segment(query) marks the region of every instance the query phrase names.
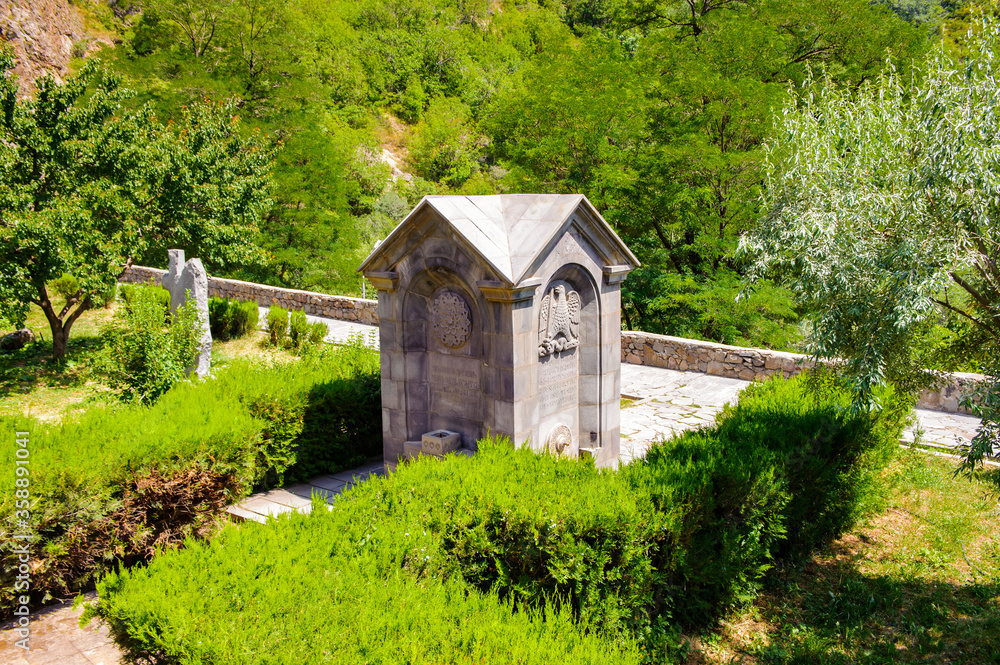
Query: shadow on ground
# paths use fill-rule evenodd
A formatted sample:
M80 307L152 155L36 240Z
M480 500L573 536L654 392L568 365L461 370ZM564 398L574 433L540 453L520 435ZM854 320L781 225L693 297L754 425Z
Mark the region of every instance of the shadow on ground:
M763 599L761 617L769 626L767 644L746 652L732 662L791 664L911 663L959 663L1000 664L1000 578L975 575L966 585L868 574L859 570L855 561L834 550L835 559L823 562L812 562L778 571L770 578Z

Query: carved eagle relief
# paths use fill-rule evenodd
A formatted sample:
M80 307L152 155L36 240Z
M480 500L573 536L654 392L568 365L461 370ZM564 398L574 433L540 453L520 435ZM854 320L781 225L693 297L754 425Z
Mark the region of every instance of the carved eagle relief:
M579 330L581 307L581 300L578 292L566 289L566 285L558 284L551 288L541 301L539 325L539 357L544 357L553 353L576 347L579 343Z

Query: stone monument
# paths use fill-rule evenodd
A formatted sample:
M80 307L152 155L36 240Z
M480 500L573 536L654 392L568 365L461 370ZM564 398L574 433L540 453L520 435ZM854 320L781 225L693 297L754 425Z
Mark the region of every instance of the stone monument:
M426 196L358 268L377 287L382 379L383 451L387 466L415 454L439 454L459 446L475 450L476 441L487 434L508 436L513 443L568 456L588 455L600 466L616 465L619 451L620 386L620 283L639 262L583 195L500 195L492 196Z
M210 374L212 341L208 310L208 277L200 259L191 259L185 262L185 251L177 249L168 250L169 259L168 272L163 276L162 284L170 293L170 309L173 314L190 298L196 305L200 330L200 349L194 365L187 370L189 375L193 372L202 378Z

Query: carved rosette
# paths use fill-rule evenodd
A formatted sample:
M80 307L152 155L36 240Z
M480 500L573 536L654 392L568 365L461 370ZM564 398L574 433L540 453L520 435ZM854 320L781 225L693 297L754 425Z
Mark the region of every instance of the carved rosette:
M572 433L569 427L565 425L559 425L550 432L547 441L546 446L549 452L557 455L561 454L572 445Z
M581 299L579 293L573 290L565 283L555 283L542 299L539 318L539 333L538 352L540 358L579 346L579 329L581 309Z
M459 348L467 343L471 334L472 328L471 314L468 306L462 297L451 291L444 291L433 300L431 307L432 326L435 334L441 343L450 348Z

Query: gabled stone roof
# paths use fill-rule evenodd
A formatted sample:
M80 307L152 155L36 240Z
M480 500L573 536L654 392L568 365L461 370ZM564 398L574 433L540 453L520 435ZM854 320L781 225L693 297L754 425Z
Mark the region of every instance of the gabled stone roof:
M640 265L638 260L584 195L528 194L475 196L426 196L414 209L364 261L358 271L371 270L382 253L389 249L426 207L430 207L462 237L499 276L510 284L517 284L529 275L536 258L549 251L550 245L558 240L569 225L575 212L583 207L585 224L579 225L579 231L596 245L603 246L616 256L607 258L632 268Z

